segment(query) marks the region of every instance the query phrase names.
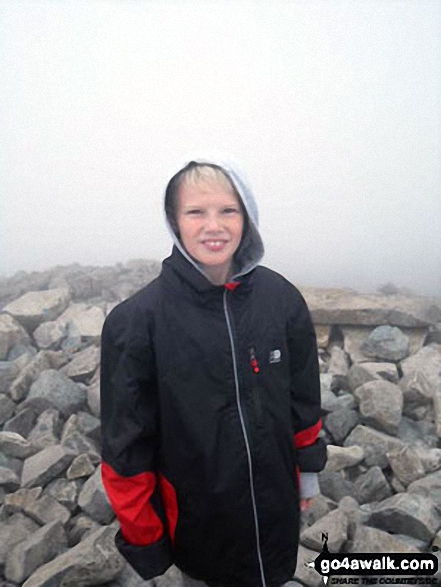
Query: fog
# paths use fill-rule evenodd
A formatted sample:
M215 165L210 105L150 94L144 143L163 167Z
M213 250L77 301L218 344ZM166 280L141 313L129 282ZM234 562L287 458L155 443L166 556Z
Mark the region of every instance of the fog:
M441 3L433 0L222 1L19 1L0 1L0 105L1 109L0 166L0 274L7 277L19 270L43 270L58 264L106 265L135 258L163 259L171 252L171 240L163 223L162 194L166 182L186 156L223 152L237 162L250 179L259 205L261 230L267 251L262 263L288 276L296 285L345 286L371 292L387 281L423 294L441 295Z

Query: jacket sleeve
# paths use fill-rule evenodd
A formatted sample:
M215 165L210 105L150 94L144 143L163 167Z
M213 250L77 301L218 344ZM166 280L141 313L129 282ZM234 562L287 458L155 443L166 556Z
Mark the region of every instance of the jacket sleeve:
M120 523L120 528L115 539L118 550L144 580L163 574L172 563L170 538L164 526L164 516L158 476L155 471L155 463L158 441L157 406L157 389L154 365L154 355L149 335L149 328L140 311L128 310L127 301L113 309L106 319L102 330L100 380L102 440L102 480L111 505Z
M294 435L294 443L297 449L299 473L315 473L321 471L325 466L327 457L325 441L318 436L322 426L321 411L320 380L316 337L314 328L307 305L302 295L296 290L297 294L288 323L288 342L290 355L291 395L291 403L295 434Z

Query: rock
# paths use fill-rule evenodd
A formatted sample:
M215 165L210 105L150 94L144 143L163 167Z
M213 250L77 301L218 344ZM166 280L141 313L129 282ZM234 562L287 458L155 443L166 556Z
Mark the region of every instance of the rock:
M39 526L29 518L21 513L16 513L11 516L2 522L0 526L0 567L4 565L12 549L18 544L27 538L29 535L38 530Z
M101 334L105 318L103 310L96 306L78 313L69 320L69 327L74 326L78 331L82 340L88 343L99 344L101 339Z
M11 469L7 467L0 466L0 486L7 492L12 492L20 487L20 481L16 473Z
M10 350L15 344L20 343L25 344L29 342L29 337L26 331L11 315L4 313L0 313L0 360L3 361L7 358Z
M325 325L315 324L314 326L317 340L317 344L318 348L324 349L328 346L330 334L330 325Z
M414 444L422 441L427 447L436 447L438 439L437 439L435 427L434 423L428 419L420 421L415 421L407 417L403 417L399 426L399 432L398 434L403 443Z
M395 495L374 505L368 520L368 524L384 530L400 534L406 534L427 542L431 540L441 525L441 515L436 509L431 500L420 494L410 492Z
M101 525L88 516L82 513L71 519L71 526L68 535L68 540L69 546L74 546L79 543L82 539L86 537L101 527Z
M333 510L310 527L302 531L300 537L301 544L307 548L318 551L321 550L323 544L322 539L322 534L329 533L328 549L332 552L339 553L348 538L348 520L345 514L340 509Z
M39 524L42 525L58 520L64 524L66 524L70 518L70 514L68 510L54 499L47 495L41 495L42 491L42 487L37 487L30 489L20 489L13 493L5 496L3 506L7 514L21 512Z
M311 526L311 525L337 507L336 503L331 500L323 495L319 493L313 498L311 506L307 510L302 512L301 521L304 527Z
M36 569L56 556L67 543L65 532L61 522L55 521L42 527L25 540L16 545L6 563L5 571L5 575L7 579L16 583L20 583L30 576Z
M337 400L337 396L333 392L331 388L332 384L333 378L332 374L320 374L321 394L321 406L323 411L327 412L331 412L339 407Z
M73 431L62 440L61 443L64 447L75 455L78 456L83 453L87 453L92 463L97 465L101 460L99 450L93 441L77 431Z
M355 531L353 539L347 552L354 553L378 553L382 554L395 553L417 553L419 550L385 531L363 525L358 525Z
M339 443L343 442L352 429L359 423L359 417L355 410L342 408L344 409L337 409L326 416L324 420L324 425L331 435L335 442Z
M436 323L438 324L434 324L429 326L426 340L426 344L434 343L441 344L441 322Z
M32 444L40 450L53 446L59 443L59 439L61 428L60 414L59 411L53 408L49 408L40 414L36 424L29 434L28 439Z
M22 487L27 488L37 486L43 486L66 470L69 466L74 458L74 454L61 445L57 445L49 447L26 459L24 463L22 474Z
M424 476L425 473L424 468L418 454L413 448L406 445L402 447L393 449L386 454L393 472L402 484L405 488L411 483Z
M83 408L85 404L86 399L84 390L64 375L53 369L43 371L39 377L32 385L26 401L35 398L45 399L57 409L66 417Z
M357 477L354 483L354 493L359 504L363 504L371 502L384 500L392 495L391 489L380 467L374 466L366 471L365 473Z
M37 349L29 343L23 343L17 342L11 349L8 354L8 361L13 361L20 369L24 367L27 361L37 354Z
M95 468L87 454L81 454L77 457L76 457L67 471L66 475L67 479L75 479L83 477L88 477L93 474Z
M4 307L3 311L7 312L17 320L24 328L33 330L40 324L49 320L53 320L63 312L67 307L70 297L69 291L65 289L53 289L44 291L30 291L24 294Z
M342 447L331 445L327 445L327 451L328 459L325 467L325 471L338 471L356 465L362 461L364 457L364 450L361 446Z
M404 376L410 376L416 371L423 371L431 386L434 386L439 376L441 368L441 345L432 343L432 344L423 347L420 351L415 354L410 356L401 362L401 368Z
M431 473L440 469L441 469L441 449L437 448L429 448L423 444L416 444L414 447L419 457L424 469L424 473Z
M108 524L114 519L115 515L111 507L102 482L101 473L101 466L96 469L94 474L86 481L79 496L78 503L82 510L88 514L92 519L100 523Z
M355 497L353 489L352 483L343 476L341 472L333 472L323 471L318 474L319 485L321 493L335 502L339 502L344 496L348 496Z
M84 587L101 584L111 580L120 573L124 565L124 560L117 551L114 543L115 527L105 527L98 530L74 547L37 569L23 585L23 587L47 587L51 585L61 585L65 587Z
M396 365L393 363L377 362L364 362L362 363L354 363L351 367L348 374L348 383L351 390L353 391L360 386L370 381L377 380L386 380L392 383L398 383L398 373Z
M424 371L420 369L415 369L407 374L400 380L399 385L403 393L404 402L414 402L417 404L424 404L430 402L433 397L433 388L432 383L426 375Z
M410 296L400 295L359 294L348 289L316 288L309 288L303 287L301 291L305 298L311 313L313 322L321 325L330 324L343 324L373 326L387 324L400 327L425 327L441 321L441 308L426 297L414 295Z
M79 493L81 486L78 482L70 481L64 478L58 478L49 483L45 489L44 494L48 495L57 501L71 512L73 512L77 506Z
M11 361L0 361L0 393L5 395L9 393L10 386L13 380L16 378L20 371L19 366L15 362Z
M3 427L3 431L8 432L14 432L20 435L25 438L28 436L34 425L37 417L37 412L31 407L25 408L20 410L20 405L18 408L20 411L12 418L6 422Z
M92 414L97 417L100 417L101 410L100 405L100 385L99 380L91 384L87 389L87 404Z
M386 453L392 450L393 447L399 447L404 444L398 439L363 425L358 425L351 433L345 441L344 446L358 445L363 447L365 452L365 464L370 467L377 465L382 468L386 468L389 464Z
M79 412L69 417L64 427L62 435L62 441L65 441L67 437L72 435L73 433L78 432L87 436L98 442L101 440L100 423L99 419L85 412Z
M309 566L309 563L314 562L319 553L315 551L306 548L301 545L299 545L297 560L296 577L303 582L301 583L313 587L320 587L322 584L322 577L313 567Z
M357 388L354 394L360 403L359 407L362 420L367 424L387 433L396 435L398 432L398 427L402 416L403 402L402 390L396 385L386 381L371 381Z
M416 493L432 501L436 508L441 512L441 471L437 471L411 483L408 487L408 493Z
M390 361L397 362L405 358L409 353L409 339L402 332L399 328L387 325L383 325L374 329L364 341L360 349L364 355L385 361Z
M25 459L35 454L39 450L27 440L17 433L1 431L0 434L0 451L6 455L15 458Z
M348 387L347 377L349 369L349 363L348 358L344 350L338 346L334 345L330 352L330 358L328 368L328 373L333 375L333 380L335 385L340 389L347 389Z
M15 403L6 395L0 392L0 426L4 424L13 414L15 410Z
M39 376L44 370L52 368L48 355L43 350L35 355L12 383L10 387L10 395L14 401L20 401L25 398L31 385Z
M61 344L67 333L66 325L56 321L49 321L39 325L33 333L33 337L35 341L40 349L59 349Z
M435 416L435 423L437 436L441 438L441 377L438 377L434 387L433 396L433 401Z
M60 372L64 374L73 380L79 382L77 381L87 382L90 377L92 376L100 362L100 349L93 345L75 354L71 362L61 369Z

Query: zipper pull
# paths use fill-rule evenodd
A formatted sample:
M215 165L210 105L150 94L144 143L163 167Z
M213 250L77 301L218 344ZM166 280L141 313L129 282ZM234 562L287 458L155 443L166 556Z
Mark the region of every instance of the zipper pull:
M258 363L255 353L255 351L254 347L252 347L249 349L250 359L250 363L253 370L255 374L259 373L260 369Z

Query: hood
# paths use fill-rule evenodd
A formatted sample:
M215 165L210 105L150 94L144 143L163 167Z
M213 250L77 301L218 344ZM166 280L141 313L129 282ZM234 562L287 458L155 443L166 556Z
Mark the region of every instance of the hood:
M240 197L244 206L248 218L241 243L235 254L235 261L233 279L249 272L259 264L264 254L264 246L258 228L258 211L256 201L251 189L243 174L233 162L224 159L195 157L197 158L188 158L175 171L174 176L191 162L217 165L227 174ZM166 224L175 245L181 253L205 278L211 281L198 262L188 254L177 234L173 229L166 211L166 203L169 191L170 178L165 191L163 206Z

